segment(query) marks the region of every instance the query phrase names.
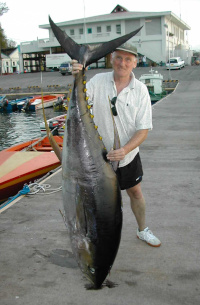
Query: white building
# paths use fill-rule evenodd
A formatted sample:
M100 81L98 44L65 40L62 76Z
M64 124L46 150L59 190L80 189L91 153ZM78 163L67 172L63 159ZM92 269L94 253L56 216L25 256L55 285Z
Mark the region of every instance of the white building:
M165 63L169 56L180 56L185 60L186 64L190 64L191 60L192 52L189 47L187 31L191 28L171 11L163 12L131 12L118 4L110 14L103 15L68 21L57 23L57 25L79 44L96 44L105 42L117 38L130 32L142 26L144 26L138 34L129 40L129 42L136 46L140 55L145 55L149 64L158 64L161 62ZM20 44L22 60L24 62L24 56L28 57L31 52L34 58L36 53L39 61L39 67L44 60L37 54L43 54L60 53L64 52L54 35L49 24L48 24L38 26L49 31L49 37L45 39L38 39L37 41L22 43ZM101 59L99 66L109 66L109 61L105 59Z
M19 52L18 47L16 48L6 49L4 54L4 50L2 50L1 55L1 63L2 67L1 68L2 74L6 74L19 73L20 70L19 65Z

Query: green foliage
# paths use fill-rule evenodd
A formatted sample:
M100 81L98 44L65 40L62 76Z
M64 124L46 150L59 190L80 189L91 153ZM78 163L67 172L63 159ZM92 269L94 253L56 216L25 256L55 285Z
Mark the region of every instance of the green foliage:
M200 51L194 51L193 56L200 57Z
M5 34L4 35L4 30L2 28L0 23L0 52L1 54L1 49L7 48L13 46L15 46L15 42L11 40L8 40ZM4 3L0 2L0 16L1 16L5 13L7 13L9 9L6 5L6 3Z
M7 43L7 39L4 33L4 31L1 27L1 24L0 27L0 49L2 49L7 48L8 44Z
M4 3L0 2L0 16L1 16L9 10L9 9L10 8L6 7L6 3Z

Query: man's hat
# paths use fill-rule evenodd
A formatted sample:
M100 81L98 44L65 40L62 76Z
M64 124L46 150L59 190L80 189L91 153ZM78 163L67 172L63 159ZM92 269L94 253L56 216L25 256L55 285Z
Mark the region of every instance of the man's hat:
M134 46L128 43L125 43L120 46L116 48L116 50L120 50L123 51L128 52L135 55L136 56L138 56L137 52L137 48Z

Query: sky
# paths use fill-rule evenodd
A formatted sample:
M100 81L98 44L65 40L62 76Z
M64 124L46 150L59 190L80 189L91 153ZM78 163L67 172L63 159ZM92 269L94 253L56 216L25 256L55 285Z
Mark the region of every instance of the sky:
M200 11L200 0L169 0L165 1L161 0L144 0L140 1L128 0L103 0L99 1L91 0L75 0L71 1L63 0L56 0L52 1L42 0L35 0L31 1L23 0L2 0L0 3L5 3L9 10L8 12L0 16L0 23L8 39L13 39L18 45L21 42L30 41L44 38L48 38L48 30L39 29L39 25L48 24L48 16L49 14L55 23L76 19L108 14L114 9L117 4L121 5L130 11L151 12L156 12L171 11L184 21L184 22L192 28L188 33L191 49L200 49L199 21Z

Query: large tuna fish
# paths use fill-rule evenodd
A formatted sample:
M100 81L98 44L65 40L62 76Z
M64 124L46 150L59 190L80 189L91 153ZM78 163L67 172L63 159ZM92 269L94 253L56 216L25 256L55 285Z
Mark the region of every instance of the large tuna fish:
M74 85L70 100L65 127L66 126L63 144L62 159L62 175L63 201L66 225L69 231L73 253L79 266L82 271L93 284L94 289L100 288L108 274L114 262L118 249L121 237L122 219L122 210L121 193L118 184L116 175L110 163L106 161L106 151L100 136L95 125L87 103L85 83L84 68L75 78ZM60 44L72 59L76 59L86 67L114 50L120 45L136 34L140 29L122 37L95 47L78 45L50 19L50 23L53 31Z

